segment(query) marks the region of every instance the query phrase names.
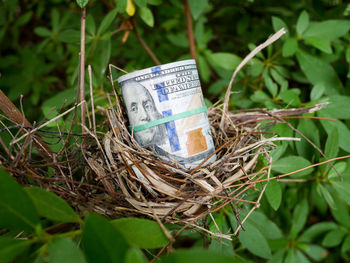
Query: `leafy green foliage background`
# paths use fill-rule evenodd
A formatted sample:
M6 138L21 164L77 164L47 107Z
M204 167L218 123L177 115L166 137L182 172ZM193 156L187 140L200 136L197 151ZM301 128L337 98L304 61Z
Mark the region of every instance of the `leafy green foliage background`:
M350 67L350 5L345 1L312 0L304 1L189 0L193 23L197 59L203 91L209 105L222 98L234 69L251 49L283 26L289 31L281 39L251 60L239 74L230 101L230 109L245 109L259 107L272 109L309 106L324 102L331 102L328 107L307 117L331 118L335 121L308 118L287 120L306 136L330 158L348 155L350 151ZM28 1L6 0L0 2L0 88L18 105L22 93L24 113L32 121L39 121L45 117L55 116L64 102L66 108L74 103L77 92L78 63L81 7L87 7L86 48L86 63L92 66L95 103L102 107L108 104L104 93L112 91L105 74L109 62L130 71L155 65L132 32L128 34L122 26L123 20L131 18L138 32L162 63L190 58L183 1L141 0L70 1L66 0ZM308 169L288 177L304 183L270 181L263 198L261 207L248 218L239 236L231 241L211 239L189 230L182 232L173 246L177 250L161 258L160 262L350 262L350 162L344 159L332 162L343 177L342 182L329 164ZM169 242L157 224L149 220L130 218L109 221L99 215L88 215L81 219L68 204L53 194L37 188L23 188L1 170L0 178L0 262L66 262L144 262ZM271 154L274 161L272 171L274 175L287 173L325 160L304 138L299 142L281 142ZM213 215L221 232L227 233L237 226L232 210L227 207ZM44 229L66 222L74 223L80 227L53 235L45 233ZM269 130L281 136L301 137L284 124L278 124ZM219 231L209 218L204 224L213 232ZM245 198L255 200L257 193L252 190ZM250 207L241 205L241 217L246 214ZM69 125L69 117L61 125ZM5 141L11 139L1 134ZM14 238L21 232L20 238Z

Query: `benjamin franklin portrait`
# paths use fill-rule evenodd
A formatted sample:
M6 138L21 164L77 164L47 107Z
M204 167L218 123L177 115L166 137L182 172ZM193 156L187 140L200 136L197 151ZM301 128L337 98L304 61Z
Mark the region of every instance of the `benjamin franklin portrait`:
M127 111L128 116L129 120L131 126L135 126L142 125L149 122L159 119L164 117L158 112L153 98L148 90L143 86L135 81L131 80L122 84L122 94ZM134 136L137 142L142 146L153 148L154 146L164 144L167 138L166 131L164 123L163 125L159 125L140 131L134 133Z

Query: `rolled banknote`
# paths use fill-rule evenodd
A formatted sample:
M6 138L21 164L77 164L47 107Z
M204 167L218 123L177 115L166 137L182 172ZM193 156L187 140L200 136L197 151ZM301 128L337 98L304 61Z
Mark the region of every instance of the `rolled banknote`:
M207 164L216 160L215 150L207 115L207 109L204 102L202 92L195 60L185 60L140 70L126 74L118 78L119 83L126 108L131 130L136 140L140 145L149 149L154 152L165 161L174 161L187 168L194 168L209 156L213 155L207 160Z

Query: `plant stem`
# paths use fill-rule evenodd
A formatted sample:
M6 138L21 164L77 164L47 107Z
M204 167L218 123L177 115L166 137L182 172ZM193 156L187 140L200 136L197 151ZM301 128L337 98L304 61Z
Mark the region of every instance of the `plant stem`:
M84 84L85 76L85 37L86 17L86 7L82 8L81 21L81 40L80 44L79 71L79 81L80 97L80 101L83 102L85 99L85 82ZM85 103L82 103L81 106L81 122L85 127ZM82 133L84 134L85 132L83 128L82 129Z
M194 59L196 59L196 56L195 43L193 31L192 20L188 3L188 0L184 0L185 10L186 15L187 31L189 43L191 56Z

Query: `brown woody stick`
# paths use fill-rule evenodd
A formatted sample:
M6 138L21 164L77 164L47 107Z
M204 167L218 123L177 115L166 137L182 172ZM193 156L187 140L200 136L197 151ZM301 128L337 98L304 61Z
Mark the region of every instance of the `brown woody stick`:
M188 3L188 0L184 0L185 10L186 15L187 31L189 43L191 56L194 59L196 59L195 43L193 31L192 20Z
M27 120L19 110L8 98L0 89L0 108L4 113L10 120L18 125L28 127L32 127L31 123ZM39 135L35 134L33 134L33 140L35 147L43 158L52 160L53 158L53 153L47 144L41 139ZM24 130L21 131L25 132Z
M82 8L81 23L81 35L79 63L79 80L80 96L80 100L81 102L85 100L85 82L84 84L85 78L85 37L86 17L86 7ZM85 104L84 102L81 106L81 122L85 127ZM82 133L84 134L85 132L83 128L82 129Z

